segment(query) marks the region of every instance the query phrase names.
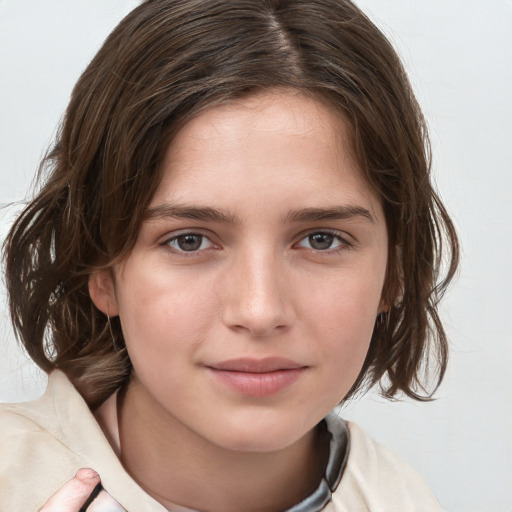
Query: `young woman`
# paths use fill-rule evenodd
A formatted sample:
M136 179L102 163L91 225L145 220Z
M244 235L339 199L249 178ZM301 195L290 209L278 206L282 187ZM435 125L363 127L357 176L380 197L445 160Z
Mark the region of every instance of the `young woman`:
M15 222L5 245L6 270L13 324L29 355L50 375L47 393L34 403L1 406L0 413L0 509L16 511L168 510L271 511L439 510L439 504L419 476L400 459L330 411L353 394L380 382L384 396L406 395L420 400L430 397L421 371L428 360L436 370L433 389L441 382L447 362L447 342L435 308L457 266L458 250L452 223L430 184L428 144L424 122L396 53L378 29L350 1L147 0L128 15L112 33L76 85L56 144L42 164L42 189ZM439 276L441 257L449 258L446 275Z

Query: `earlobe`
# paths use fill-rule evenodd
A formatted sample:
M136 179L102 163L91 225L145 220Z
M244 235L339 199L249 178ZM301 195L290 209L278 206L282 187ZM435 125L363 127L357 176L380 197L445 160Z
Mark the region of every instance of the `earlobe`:
M111 317L117 316L119 313L117 301L115 293L114 279L111 269L96 270L90 274L88 283L89 293L92 301L98 309L108 316Z
M397 245L390 249L388 256L388 261L385 278L378 310L378 314L389 314L394 305L402 301L404 281L402 267L402 251L401 246Z
M392 291L393 295L391 298L389 295L389 286L388 284L384 290L383 290L379 304L377 314L378 318L380 316L385 317L390 311L392 309L395 291Z

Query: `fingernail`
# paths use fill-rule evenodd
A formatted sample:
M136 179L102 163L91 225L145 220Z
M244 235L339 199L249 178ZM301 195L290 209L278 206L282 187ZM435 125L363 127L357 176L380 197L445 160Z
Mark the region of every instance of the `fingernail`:
M84 468L79 470L76 474L75 478L82 481L93 480L95 480L99 478L99 476L97 472L91 469L87 468Z

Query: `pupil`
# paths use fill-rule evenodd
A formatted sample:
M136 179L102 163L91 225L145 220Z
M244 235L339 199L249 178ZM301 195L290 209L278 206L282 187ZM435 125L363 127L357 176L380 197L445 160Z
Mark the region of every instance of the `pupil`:
M312 248L319 250L325 250L330 248L333 242L334 235L327 233L316 233L309 236L309 240Z
M193 251L199 249L201 245L202 241L202 236L192 234L182 235L182 236L178 237L177 241L179 246L181 250L186 251Z

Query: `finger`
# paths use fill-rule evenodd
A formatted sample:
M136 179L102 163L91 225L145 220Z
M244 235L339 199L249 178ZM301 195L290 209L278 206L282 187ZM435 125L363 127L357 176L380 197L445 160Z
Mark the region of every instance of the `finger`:
M100 483L100 477L96 472L90 469L82 469L77 472L75 477L67 483L52 496L39 512L78 512L96 486Z
M87 512L126 512L124 508L109 494L104 490L102 490L97 497L91 504L87 509Z

